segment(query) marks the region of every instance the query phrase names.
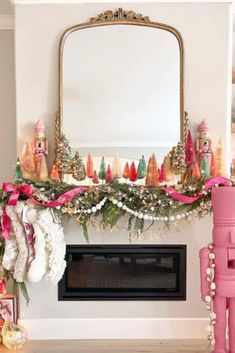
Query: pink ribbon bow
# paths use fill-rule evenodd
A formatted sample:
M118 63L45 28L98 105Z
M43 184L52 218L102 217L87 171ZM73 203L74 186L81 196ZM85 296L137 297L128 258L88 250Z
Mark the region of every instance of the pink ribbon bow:
M3 183L2 187L2 191L6 193L11 193L8 201L8 205L12 206L16 205L17 202L19 198L20 192L27 196L28 198L32 198L32 194L34 190L33 186L31 185L25 185L19 186L9 183Z
M11 193L9 197L8 204L8 205L12 206L16 205L20 195L20 192L30 198L32 197L33 188L32 185L25 185L19 186L9 183L3 183L2 187L2 191L6 193ZM11 222L9 217L7 214L5 207L4 206L1 221L2 234L2 238L6 239L10 239L10 234Z
M35 204L44 207L55 207L62 206L66 202L70 200L79 193L84 192L88 189L84 187L77 187L64 193L56 200L51 201L43 203L38 201L33 198L32 194L35 190L32 185L27 185L19 186L9 183L3 183L2 190L6 193L11 193L8 201L8 205L12 206L16 205L17 202L21 193L28 197ZM3 213L1 218L2 238L6 239L10 239L10 235L11 221L6 211L5 206L3 209Z

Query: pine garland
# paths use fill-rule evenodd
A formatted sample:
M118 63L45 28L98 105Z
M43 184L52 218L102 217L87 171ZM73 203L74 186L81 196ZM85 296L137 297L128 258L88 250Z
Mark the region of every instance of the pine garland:
M131 222L129 218L126 230L130 231L130 225L134 225L134 230L142 232L146 221L144 215L148 214L152 222L152 217L168 225L175 216L180 213L190 215L194 212L199 218L210 212L210 192L208 192L192 204L188 205L172 199L170 195L166 194L162 187L148 187L131 184L120 183L116 180L106 184L87 188L85 192L77 195L72 199L61 207L57 207L56 211L59 218L63 215L67 215L71 218L75 218L82 227L84 232L85 238L88 239L88 226L97 219L103 229L109 226L112 227L116 225L121 217L127 215L130 217L129 209L139 214L131 216ZM59 196L66 192L71 190L77 186L71 185L61 182L48 181L44 182L33 182L25 179L16 183L16 185L28 184L32 184L35 190L33 196L37 200L41 202L46 202L58 199ZM198 183L192 178L187 185L181 191L184 195L193 196L200 191L205 181L203 178ZM0 193L0 203L3 205L7 204L9 195ZM24 195L20 193L20 199L25 200L28 198ZM105 203L101 203L105 198ZM137 220L144 218L140 222Z
M84 236L87 242L89 241L88 229L90 225L95 225L96 221L101 229L112 228L117 225L120 219L124 216L128 216L126 229L130 242L134 233L137 237L152 226L156 222L160 222L161 227L169 228L182 220L189 221L194 217L202 217L211 212L211 199L210 190L202 193L201 197L191 204L184 204L171 198L171 195L167 194L162 186L156 187L151 187L141 186L133 184L121 183L117 179L102 185L87 188L85 192L78 194L69 201L62 205L55 208L54 211L59 220L64 216L75 219L82 227ZM20 186L30 184L34 187L33 198L42 203L57 200L62 194L75 188L75 185L71 185L58 181L35 182L26 179L22 179L15 182L15 186ZM202 190L205 182L203 178L196 182L194 178L190 178L186 186L180 188L181 193L186 196L193 196ZM12 272L4 270L4 277L8 280L12 280L16 292L20 290L28 304L29 298L25 282L19 283L14 280ZM10 194L4 193L0 190L0 209L7 205L9 200ZM0 241L0 256L3 256L4 250L4 241ZM19 200L27 200L27 196L20 192Z

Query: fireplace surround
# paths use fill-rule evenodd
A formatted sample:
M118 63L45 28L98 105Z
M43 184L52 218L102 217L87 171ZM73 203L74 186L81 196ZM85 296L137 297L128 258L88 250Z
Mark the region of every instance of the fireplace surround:
M58 286L58 299L61 301L96 300L186 300L186 245L131 245L67 245L66 252L67 267L63 277Z

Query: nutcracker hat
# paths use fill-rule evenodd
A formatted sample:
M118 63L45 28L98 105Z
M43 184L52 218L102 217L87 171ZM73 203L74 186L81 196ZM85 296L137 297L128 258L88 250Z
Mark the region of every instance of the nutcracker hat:
M45 126L43 122L39 119L35 125L35 133L41 133L45 132Z

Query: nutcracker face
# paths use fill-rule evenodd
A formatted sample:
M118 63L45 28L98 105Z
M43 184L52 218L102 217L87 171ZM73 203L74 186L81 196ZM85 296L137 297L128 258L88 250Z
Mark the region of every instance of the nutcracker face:
M199 137L203 139L208 138L209 140L209 136L208 131L201 131L200 130Z
M213 234L214 250L216 257L215 261L217 268L217 273L225 275L225 276L230 275L234 276L235 272L235 227L224 226L224 227L218 226L220 227L214 227Z
M235 267L235 247L233 248L227 248L227 265L228 269L233 269L234 271Z
M206 153L210 152L210 139L206 138L201 138L199 141L199 149L201 152L202 153Z

